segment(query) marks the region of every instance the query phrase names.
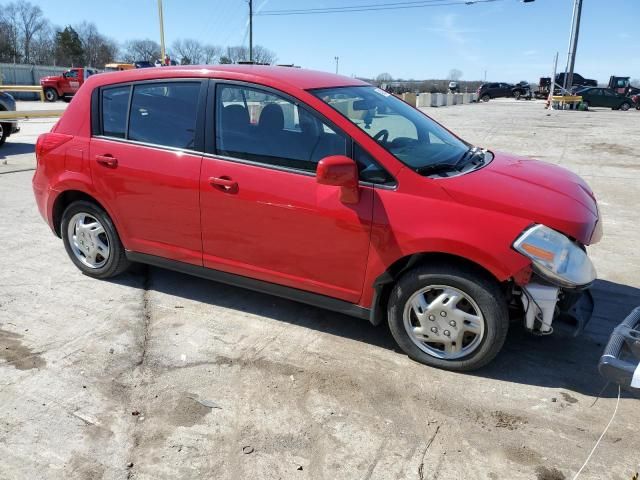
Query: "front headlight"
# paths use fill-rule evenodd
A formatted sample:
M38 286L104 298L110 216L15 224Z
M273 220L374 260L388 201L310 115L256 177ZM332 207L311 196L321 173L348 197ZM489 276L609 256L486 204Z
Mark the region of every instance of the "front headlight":
M514 249L532 260L534 271L550 282L559 286L573 288L586 286L593 282L596 277L595 269L586 252L564 235L543 225L536 225L523 232L513 244Z

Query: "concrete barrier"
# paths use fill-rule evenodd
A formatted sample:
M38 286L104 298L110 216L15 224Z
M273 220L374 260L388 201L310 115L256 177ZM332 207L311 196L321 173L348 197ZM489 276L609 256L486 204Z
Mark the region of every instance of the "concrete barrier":
M429 107L433 105L431 105L432 99L432 94L430 93L421 93L417 95L417 101L416 106L419 107Z
M401 97L404 101L415 107L417 104L417 97L415 93L403 93Z

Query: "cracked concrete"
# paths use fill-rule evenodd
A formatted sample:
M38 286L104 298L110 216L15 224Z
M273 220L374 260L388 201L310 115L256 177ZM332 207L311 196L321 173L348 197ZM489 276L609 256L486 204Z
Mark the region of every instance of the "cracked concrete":
M633 142L637 112L552 113L549 117L539 103L491 102L487 104L428 111L471 142L553 160L586 176L600 198L605 220L605 240L590 250L602 279L595 286L596 316L581 339L559 337L533 338L514 325L503 352L490 367L471 375L448 373L416 364L397 351L387 329L322 310L156 268L140 269L108 282L86 278L68 261L63 247L39 217L30 188L30 171L0 175L0 436L1 479L189 479L193 478L400 479L569 479L578 470L613 412L616 391L610 387L593 407L592 403L604 385L595 365L612 327L633 307L640 304L640 262L635 242L640 230L635 220L640 170ZM581 478L629 480L638 469L638 400L624 396L614 423ZM34 161L31 152L10 155L8 164L29 168ZM22 133L8 141L23 144L36 138L27 122ZM618 145L615 155L601 145Z

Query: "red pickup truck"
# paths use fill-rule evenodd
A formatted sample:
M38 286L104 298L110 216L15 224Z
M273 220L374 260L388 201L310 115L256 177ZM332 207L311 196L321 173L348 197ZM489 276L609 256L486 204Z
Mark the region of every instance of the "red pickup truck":
M97 70L89 68L71 68L60 76L49 76L41 78L40 83L43 88L45 99L50 102L56 102L58 98L69 99L73 96L88 77L97 73Z

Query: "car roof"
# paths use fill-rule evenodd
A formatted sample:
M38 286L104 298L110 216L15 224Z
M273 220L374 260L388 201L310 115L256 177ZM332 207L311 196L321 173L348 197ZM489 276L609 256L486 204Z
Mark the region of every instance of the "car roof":
M179 66L146 68L107 73L103 75L96 75L91 83L95 86L145 80L171 78L209 78L252 82L275 87L287 86L303 90L311 89L344 86L362 86L370 84L360 80L330 73L298 68L260 65L203 65L201 66Z

